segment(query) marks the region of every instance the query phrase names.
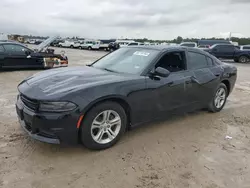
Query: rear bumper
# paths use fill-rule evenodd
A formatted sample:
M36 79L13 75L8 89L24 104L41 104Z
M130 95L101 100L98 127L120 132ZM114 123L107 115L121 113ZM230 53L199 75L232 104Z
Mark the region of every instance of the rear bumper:
M33 139L52 144L78 144L78 133L77 122L80 115L76 112L68 113L37 113L31 110L22 103L21 99L19 99L16 104L16 111L18 116L19 122L21 126L28 135Z

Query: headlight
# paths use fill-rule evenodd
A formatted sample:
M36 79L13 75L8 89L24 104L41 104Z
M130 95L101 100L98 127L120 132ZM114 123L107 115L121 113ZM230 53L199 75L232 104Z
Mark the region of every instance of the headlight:
M41 102L39 106L39 111L46 112L64 112L73 110L78 106L73 103L69 102Z

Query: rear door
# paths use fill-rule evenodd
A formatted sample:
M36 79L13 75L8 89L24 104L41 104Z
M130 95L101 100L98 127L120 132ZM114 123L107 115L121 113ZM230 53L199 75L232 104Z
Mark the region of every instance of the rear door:
M4 62L5 58L5 51L2 45L0 45L0 68L1 68Z
M215 65L212 58L196 51L190 51L189 49L188 54L188 62L187 66L188 70L185 74L186 80L187 78L186 87L186 91L188 99L199 106L200 105L208 104L208 103L213 95L214 90L217 86L219 82L220 78L221 75L223 71L220 67Z
M26 48L23 46L16 44L4 44L3 46L5 50L5 58L3 63L3 67L7 68L10 67L16 67L14 68L23 67L32 67L36 65L36 59L31 57L31 56L26 55L26 51L30 51L31 53L30 49Z

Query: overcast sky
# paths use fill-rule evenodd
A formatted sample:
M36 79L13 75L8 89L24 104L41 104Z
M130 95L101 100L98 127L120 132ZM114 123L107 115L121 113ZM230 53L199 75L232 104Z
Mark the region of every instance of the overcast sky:
M45 0L41 1L33 0L0 0L0 32L42 35L51 35L58 34L61 36L78 36L92 38L119 38L124 37L137 38L166 39L172 39L178 36L187 37L213 37L227 36L231 30L233 36L245 36L250 37L250 0Z

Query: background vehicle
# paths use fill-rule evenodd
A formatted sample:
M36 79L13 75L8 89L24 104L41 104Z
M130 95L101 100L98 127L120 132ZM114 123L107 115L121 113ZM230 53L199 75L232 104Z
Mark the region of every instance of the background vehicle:
M211 47L208 45L199 45L198 48L201 49L207 49Z
M109 43L108 48L109 51L114 51L120 48L120 47L119 43L114 42L110 42L112 43Z
M234 46L235 45L229 44L216 44L211 47L208 49L204 51L206 51L218 58L228 59L232 59L236 62L245 63L249 62L250 58L250 51L243 51Z
M25 46L19 43L13 42L0 42L0 68L48 68L64 66L68 66L68 61L67 57L63 54L59 55L60 54L54 54L52 50L46 49L47 47L56 37L51 37L39 45L37 49L36 50L32 50Z
M50 46L59 47L59 43L63 43L65 41L61 39L60 39L53 41L50 45Z
M140 46L144 45L144 43L136 42L131 42L133 43L129 43L128 46Z
M210 47L215 44L231 44L231 42L227 40L206 40L200 39L202 40L198 40L197 44L199 45L197 46L201 46L205 45Z
M135 41L133 40L116 40L115 43L118 43L120 47L128 46L130 43L135 43Z
M18 116L22 126L30 136L41 141L51 143L78 143L79 139L87 147L91 149L104 149L110 147L115 144L129 127L150 121L162 117L171 116L172 113L193 111L197 109L206 108L212 112L219 112L224 106L228 96L233 89L236 80L237 70L234 66L223 63L211 55L201 50L193 48L154 46L144 47L125 47L107 55L91 65L80 68L76 67L69 68L62 70L54 70L44 71L25 80L18 86L19 93L16 107Z
M180 46L189 47L197 48L195 47L197 47L197 43L193 42L184 42L180 44Z
M79 48L82 49L86 49L90 50L95 49L99 49L99 45L97 41L93 40L85 40L80 44Z
M240 50L243 50L250 51L250 45L242 45L244 46L240 46Z
M62 42L59 42L58 46L61 47L74 48L74 46L75 42L73 41L66 40Z

